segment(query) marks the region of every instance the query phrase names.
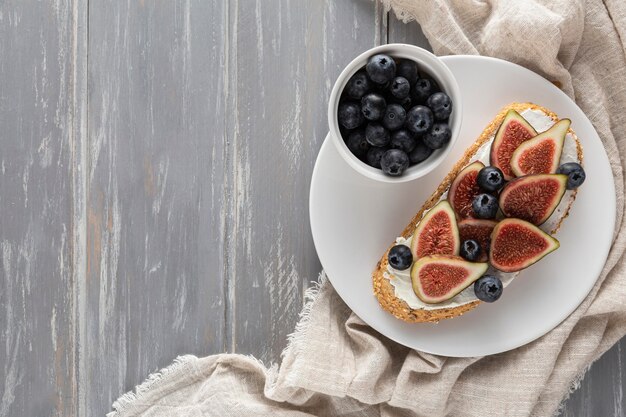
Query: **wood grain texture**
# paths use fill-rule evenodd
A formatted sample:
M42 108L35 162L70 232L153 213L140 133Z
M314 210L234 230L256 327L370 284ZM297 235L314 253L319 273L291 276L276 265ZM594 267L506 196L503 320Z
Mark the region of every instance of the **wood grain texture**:
M417 23L413 22L406 24L396 18L394 13L390 12L388 20L389 20L388 39L389 43L405 43L417 45L432 52L432 49L426 37Z
M624 360L624 341L622 340L602 356L598 361L594 363L581 382L580 388L565 402L561 417L622 417L626 415L626 402L624 398L624 382L626 374L626 360Z
M0 373L0 416L76 416L75 389L75 375L72 260L72 108L74 5L73 1L37 2L16 1L0 2L0 123L2 127L0 161Z
M356 1L322 1L258 0L231 2L229 16L229 104L227 130L232 151L229 170L235 174L230 185L232 202L228 217L228 267L230 320L233 336L230 347L234 351L255 355L265 362L277 361L286 344L286 336L292 332L303 304L304 289L311 280L315 280L321 268L311 239L308 212L309 184L316 155L327 133L327 100L335 78L347 63L359 53L381 42L381 22L382 10L376 3Z
M89 59L87 183L86 286L85 333L79 347L79 355L85 358L80 381L86 391L80 407L86 412L103 413L118 396L144 380L148 374L172 361L180 353L204 355L225 350L224 264L226 148L224 135L226 10L222 1L112 2L93 0L89 4Z
M327 133L326 103L335 78L353 56L381 42L404 42L428 46L417 24L403 25L373 1L195 0L113 2L104 0L56 0L48 2L5 0L0 3L0 214L0 416L103 416L114 400L181 353L204 355L226 351L253 354L268 363L277 361L302 307L304 291L320 270L309 230L308 203L309 183L317 152ZM594 364L579 389L566 404L563 417L624 416L623 382L626 372L622 342Z

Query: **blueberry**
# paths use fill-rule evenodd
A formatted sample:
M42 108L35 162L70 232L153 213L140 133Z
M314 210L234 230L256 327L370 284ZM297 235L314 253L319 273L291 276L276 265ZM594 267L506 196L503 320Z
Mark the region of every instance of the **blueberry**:
M361 107L357 103L351 102L348 102L339 104L338 113L338 120L341 125L347 129L354 129L358 127L363 123L364 119L363 115L361 111Z
M452 135L450 127L445 123L435 123L431 129L423 136L423 140L426 145L432 149L439 149L445 146L450 140Z
M399 149L404 151L408 154L414 149L417 143L412 133L405 129L401 129L396 131L392 133L391 138L390 147L395 149Z
M486 219L491 219L495 218L498 208L498 202L497 198L490 194L482 193L475 197L472 203L473 212L477 218Z
M388 260L391 267L397 270L405 270L409 268L412 264L413 258L411 250L408 246L404 245L394 245L389 251L388 256Z
M431 95L427 100L427 105L432 111L435 119L440 121L445 120L449 117L452 111L452 101L446 93L442 92L438 92Z
M399 99L403 99L409 96L410 92L410 86L409 82L406 78L402 77L395 77L392 81L389 90L393 96Z
M469 261L476 261L480 257L481 253L481 248L479 244L476 240L470 239L462 242L460 249L460 256Z
M386 107L384 116L382 122L383 126L390 130L396 130L402 127L406 120L406 111L401 105L397 104L391 104Z
M375 168L381 169L380 161L383 155L388 149L379 147L371 147L367 153L365 160L367 164Z
M389 93L389 88L391 85L391 80L387 82L382 84L375 83L371 83L373 84L373 91L374 91L382 95L385 95Z
M425 160L432 154L433 150L426 146L421 140L417 140L415 147L409 154L409 159L411 164L417 164Z
M566 187L569 190L575 189L582 185L586 178L586 174L582 166L575 162L569 162L561 165L557 170L557 174L563 174L568 176Z
M425 103L427 99L431 96L434 91L434 83L429 79L425 78L421 78L414 84L411 92L413 100L417 104L421 104Z
M429 108L421 105L419 105L412 108L407 112L406 121L406 127L412 132L420 135L426 133L430 129L433 124L433 114Z
M379 94L375 93L369 93L362 98L361 102L362 112L365 118L372 121L379 120L383 117L386 107L386 102L383 96Z
M485 191L490 192L494 192L499 190L504 184L505 180L502 172L499 168L491 166L487 166L480 170L477 176L477 183L480 188Z
M499 299L502 294L503 290L503 285L501 281L498 277L491 275L484 275L474 283L474 291L477 298L482 301L487 302L493 302Z
M403 151L398 149L390 149L384 153L380 161L382 171L387 175L392 176L400 176L409 165L409 158L407 154Z
M401 99L395 97L391 94L390 93L385 96L385 97L387 104L392 103L401 105L404 109L408 111L412 107L412 101L410 97L411 96Z
M367 75L364 71L359 71L350 78L345 87L344 91L350 98L355 99L360 99L371 90L370 81Z
M389 131L380 124L374 122L370 122L367 126L365 132L366 139L369 144L376 147L383 147L389 144L390 140L390 135Z
M346 143L347 146L352 153L359 158L364 158L371 145L365 140L365 134L363 130L358 130L349 134Z
M438 92L442 91L436 81L430 77L426 74L420 74L421 78L428 79L432 86L432 90L431 95L437 92Z
M416 62L410 60L402 59L397 65L397 75L402 77L406 79L412 85L416 83L419 77L418 72L418 67Z
M371 80L376 83L383 84L392 80L396 72L396 65L394 60L387 55L379 54L370 58L366 66L366 70Z

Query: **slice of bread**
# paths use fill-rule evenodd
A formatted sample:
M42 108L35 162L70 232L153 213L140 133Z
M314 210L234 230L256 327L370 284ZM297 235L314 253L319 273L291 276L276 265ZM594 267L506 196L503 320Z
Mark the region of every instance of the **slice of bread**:
M441 320L456 317L473 309L481 303L477 300L466 304L462 304L455 307L447 307L437 308L435 304L428 309L413 309L406 302L395 295L395 290L387 275L388 267L387 255L390 248L395 246L393 242L378 263L373 273L373 281L374 293L382 307L396 317L408 322L437 322ZM532 103L513 103L504 107L489 124L474 143L470 146L437 188L402 232L401 236L408 239L414 232L417 225L425 212L434 206L448 189L459 172L473 160L480 147L493 139L507 112L512 109L520 113L529 110L541 111L555 122L559 120L556 114L545 108ZM566 209L561 212L555 226L548 231L553 235L557 232L564 218L568 215L570 207L576 196L576 190L563 198L568 198ZM576 151L578 162L582 164L583 160L583 151L579 140L571 128L567 132L575 141Z

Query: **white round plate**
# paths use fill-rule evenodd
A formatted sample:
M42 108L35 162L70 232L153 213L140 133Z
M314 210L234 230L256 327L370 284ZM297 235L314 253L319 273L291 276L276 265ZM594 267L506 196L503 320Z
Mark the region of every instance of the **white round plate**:
M462 92L464 113L462 130L457 144L440 166L425 177L407 183L389 184L371 180L359 174L343 160L327 137L319 153L313 173L310 195L310 216L313 238L321 262L336 291L358 316L383 335L409 347L430 353L458 357L482 356L510 350L530 342L550 331L575 310L593 286L603 267L611 244L615 217L614 182L605 150L591 123L574 102L547 80L521 66L497 59L473 56L442 57L456 77ZM587 178L578 195L570 214L557 236L562 244L557 251L521 273L506 289L500 300L492 304L483 304L463 316L433 324L426 323L410 324L397 319L382 309L373 294L371 274L383 253L399 234L469 145L473 142L501 108L508 103L527 101L536 103L572 120L572 127L582 141Z

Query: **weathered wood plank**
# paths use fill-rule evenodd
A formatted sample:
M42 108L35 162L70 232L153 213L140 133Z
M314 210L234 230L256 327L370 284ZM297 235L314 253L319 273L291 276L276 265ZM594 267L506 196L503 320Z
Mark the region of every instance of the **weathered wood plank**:
M72 39L76 28L73 13L75 5L72 1L28 2L10 0L0 3L0 124L2 128L0 162L0 376L0 416L76 416L75 400L74 309L72 271L72 122L74 48Z
M239 352L252 354L267 362L276 361L286 344L286 336L292 332L302 306L304 289L310 281L316 279L321 267L316 256L310 233L308 210L309 183L317 152L327 133L326 105L332 84L343 67L357 54L380 42L380 18L374 17L382 12L376 2L344 2L324 1L256 0L230 3L229 86L228 134L233 157L229 165L235 176L232 182L232 208L229 212L228 275L232 305L229 310L233 336L230 348Z
M49 3L10 1L0 3L0 124L4 131L0 161L0 365L0 416L29 415L75 416L104 414L113 400L180 353L206 354L229 350L255 354L267 362L277 360L301 308L304 289L320 270L308 229L308 186L315 157L327 130L325 105L334 79L349 60L364 49L388 41L427 45L418 27L387 19L378 4L359 1L296 2L285 0L246 2L198 1L112 3L98 0L84 1L59 0ZM563 416L624 416L623 382L625 373L621 342L596 363L564 409Z
M226 11L222 0L155 2L116 2L92 0L89 6L89 123L87 187L87 233L85 331L79 347L79 355L85 358L80 381L87 391L81 399L81 407L88 414L105 412L118 396L144 380L148 373L168 364L179 354L190 353L202 355L224 351L224 294L223 265L225 168L224 125L225 42L228 36L224 20Z
M579 389L573 393L566 403L561 416L566 417L620 417L625 416L626 404L624 397L624 381L626 374L626 361L624 361L624 341L622 340L599 359L586 374Z
M432 49L427 39L418 24L413 22L406 24L396 18L394 12L389 12L389 43L404 43L416 45L426 49L432 52Z

